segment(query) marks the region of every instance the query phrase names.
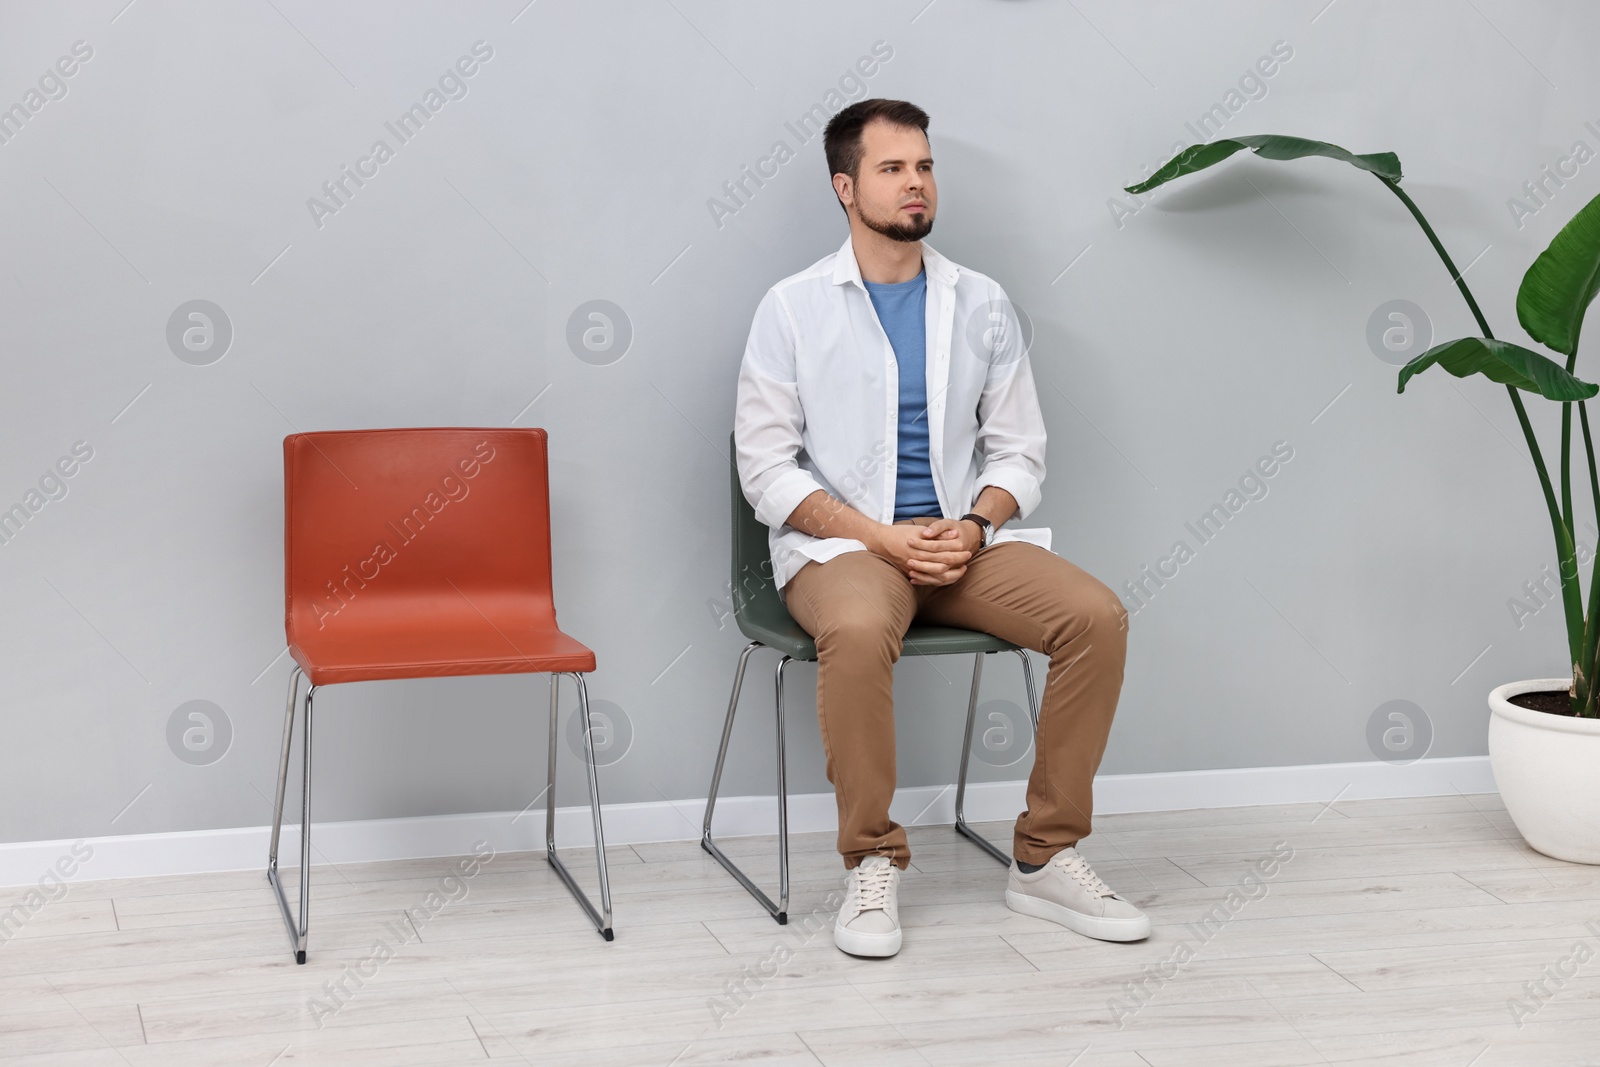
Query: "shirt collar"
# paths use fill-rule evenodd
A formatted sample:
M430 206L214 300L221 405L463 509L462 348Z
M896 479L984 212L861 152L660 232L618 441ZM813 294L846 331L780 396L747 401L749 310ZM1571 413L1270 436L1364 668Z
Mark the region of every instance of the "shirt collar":
M833 285L851 282L864 291L858 263L854 254L851 236L847 234L843 244L835 256L832 278ZM923 241L922 245L923 265L930 279L936 279L948 285L955 284L959 268Z

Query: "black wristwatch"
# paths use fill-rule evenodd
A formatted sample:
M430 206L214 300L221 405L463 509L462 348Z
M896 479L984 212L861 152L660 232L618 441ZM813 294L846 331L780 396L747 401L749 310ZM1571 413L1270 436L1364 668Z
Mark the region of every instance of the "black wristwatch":
M972 521L980 526L981 535L980 551L990 544L993 534L993 527L991 521L976 513L969 513L961 517L961 521Z

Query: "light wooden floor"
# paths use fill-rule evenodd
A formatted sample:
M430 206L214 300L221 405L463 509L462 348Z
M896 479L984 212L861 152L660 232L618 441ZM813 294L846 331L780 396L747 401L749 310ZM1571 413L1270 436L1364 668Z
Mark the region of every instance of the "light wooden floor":
M1082 848L1105 878L1151 914L1155 932L1146 943L1102 944L1004 908L1004 869L944 826L913 830L914 866L901 881L904 950L890 961L852 960L832 947L830 923L800 924L841 881L830 834L793 839L794 924L781 929L692 842L611 849L617 941L601 942L539 855L499 854L409 942L397 943L404 910L422 904L450 862L430 860L315 868L310 964L294 966L270 891L260 872L78 883L0 948L0 1063L79 1065L423 1065L481 1063L688 1066L708 1063L1130 1067L1387 1064L1489 1067L1600 1064L1600 869L1559 863L1525 847L1495 796L1457 797L1108 816ZM1249 866L1282 841L1294 856L1206 940L1188 925L1223 902ZM370 974L320 1026L309 1000L358 964ZM729 841L728 850L766 880L776 871L769 838ZM1525 990L1578 951L1587 962L1545 998ZM388 960L365 965L380 937L397 944ZM591 857L574 850L568 863L592 876ZM1139 1000L1124 987L1151 967ZM1117 1026L1109 999L1136 1009ZM1008 846L1009 824L983 828ZM1524 1025L1513 1022L1513 997L1523 1001ZM1181 941L1195 954L1177 967Z

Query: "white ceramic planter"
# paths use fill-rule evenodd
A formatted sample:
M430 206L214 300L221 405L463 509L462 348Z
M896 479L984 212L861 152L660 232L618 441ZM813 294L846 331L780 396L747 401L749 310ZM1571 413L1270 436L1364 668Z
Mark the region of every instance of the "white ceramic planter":
M1600 719L1584 719L1526 709L1510 703L1509 697L1527 692L1570 688L1570 678L1524 680L1499 686L1488 695L1491 717L1487 739L1491 764L1501 796L1516 827L1531 847L1546 855L1571 862L1600 865Z

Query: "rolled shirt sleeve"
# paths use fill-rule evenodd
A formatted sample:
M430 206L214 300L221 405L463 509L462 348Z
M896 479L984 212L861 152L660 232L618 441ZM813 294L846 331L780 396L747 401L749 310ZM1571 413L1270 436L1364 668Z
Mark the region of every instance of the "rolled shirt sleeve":
M741 489L759 521L774 529L782 527L798 505L823 486L797 462L805 424L795 369L795 333L793 321L777 293L769 289L756 310L739 373L734 425L736 460Z
M974 503L984 487L992 484L1008 491L1017 502L1017 519L1025 518L1040 504L1045 470L1046 432L1023 333L1013 320L993 358L979 399L977 445L983 459L974 488ZM994 299L1004 301L1005 295L996 285Z

